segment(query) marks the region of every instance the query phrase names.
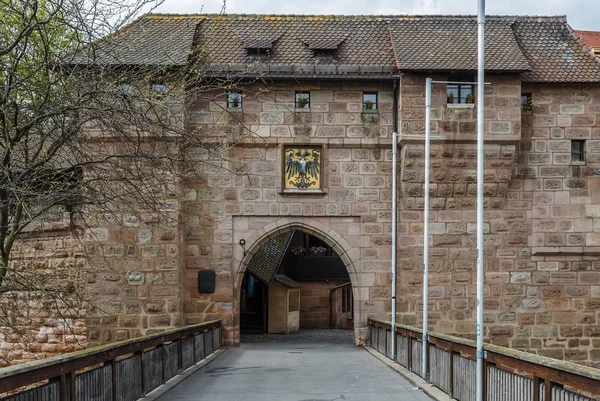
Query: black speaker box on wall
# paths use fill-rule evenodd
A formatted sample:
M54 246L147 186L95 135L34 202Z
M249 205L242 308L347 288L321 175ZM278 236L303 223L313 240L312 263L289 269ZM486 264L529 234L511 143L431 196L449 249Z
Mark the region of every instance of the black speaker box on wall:
M211 269L201 270L198 273L198 289L199 293L214 293L215 289L215 271Z

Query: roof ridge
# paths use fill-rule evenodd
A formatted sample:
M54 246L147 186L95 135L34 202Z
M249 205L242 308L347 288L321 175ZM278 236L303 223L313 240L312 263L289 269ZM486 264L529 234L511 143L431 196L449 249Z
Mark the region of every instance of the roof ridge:
M303 19L308 19L315 18L348 20L379 19L452 19L477 18L477 14L370 14L372 15L364 14L266 14L228 13L226 14L216 13L148 13L146 17L153 18L195 18L204 19L221 18L225 19L248 18L267 18L271 17L278 18ZM537 19L567 21L566 15L499 15L486 15L486 19L490 19L494 20L499 19L508 20L508 19L531 20Z

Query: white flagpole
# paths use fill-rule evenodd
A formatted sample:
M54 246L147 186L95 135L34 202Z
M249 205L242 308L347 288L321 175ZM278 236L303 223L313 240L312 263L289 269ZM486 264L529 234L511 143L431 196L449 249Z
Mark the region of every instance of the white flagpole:
M396 264L397 254L397 158L398 136L398 132L393 132L392 143L392 163L393 167L392 180L392 258L392 273L391 296L392 307L391 350L391 356L394 361L396 358L396 272L397 268Z
M478 55L477 100L477 318L476 333L477 337L476 392L476 401L483 401L483 377L484 361L483 338L484 333L483 320L484 261L484 192L484 97L485 93L484 83L485 55L484 51L485 47L484 43L485 25L485 0L478 0Z
M426 82L426 95L425 104L426 108L425 131L425 163L424 192L424 207L423 222L424 226L423 265L423 322L422 345L422 377L427 380L428 379L427 362L428 340L428 306L429 246L429 211L430 175L430 152L431 130L431 101L432 79L427 77Z

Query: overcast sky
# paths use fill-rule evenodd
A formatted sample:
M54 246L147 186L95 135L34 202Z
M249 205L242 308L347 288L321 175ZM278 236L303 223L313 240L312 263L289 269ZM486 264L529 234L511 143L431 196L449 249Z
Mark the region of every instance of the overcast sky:
M231 13L290 14L366 14L370 15L387 14L476 14L478 0L296 0L228 0L226 10ZM567 15L569 24L575 29L600 31L600 0L490 0L486 1L486 14L535 15ZM175 13L216 13L220 11L222 6L222 0L167 0L154 12Z

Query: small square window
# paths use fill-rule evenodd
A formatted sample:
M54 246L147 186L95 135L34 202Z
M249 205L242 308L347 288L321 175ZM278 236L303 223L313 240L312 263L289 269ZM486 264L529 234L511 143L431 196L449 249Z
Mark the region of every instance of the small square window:
M230 109L241 109L242 105L242 96L241 92L229 92L227 95L227 108Z
M574 162L584 162L585 160L585 141L583 140L571 140L571 161Z
M132 95L133 93L133 89L131 84L127 83L119 83L121 84L117 84L117 94L120 96L127 97Z
M310 107L310 92L302 91L297 91L295 95L295 108L302 109L309 109Z
M447 84L447 104L475 104L475 94L474 90L473 85L469 84Z
M530 112L533 110L533 106L532 95L531 93L523 93L521 96L521 111L524 112Z
M167 92L166 84L162 83L153 83L151 87L151 92L152 98L157 99L162 99L166 97L166 90Z
M363 109L366 110L377 110L377 93L363 93Z

